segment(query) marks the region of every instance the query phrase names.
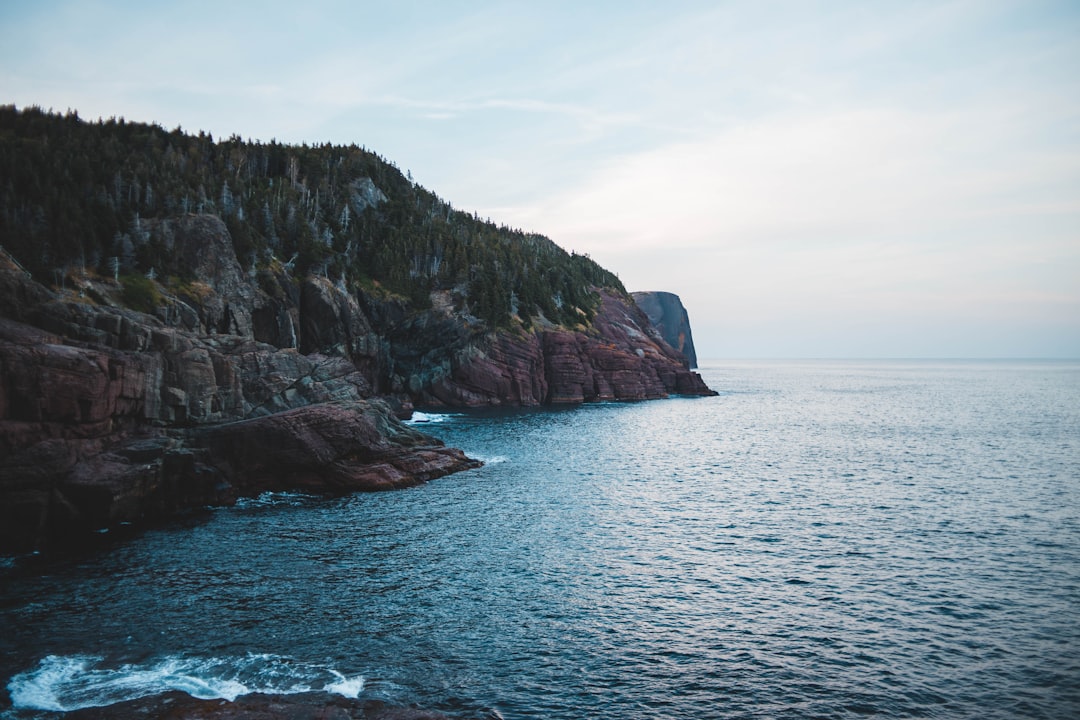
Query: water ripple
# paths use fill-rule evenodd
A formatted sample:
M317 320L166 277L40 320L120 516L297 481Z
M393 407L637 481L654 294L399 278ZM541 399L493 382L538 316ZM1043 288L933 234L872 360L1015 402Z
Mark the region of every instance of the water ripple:
M0 656L7 678L27 672L45 658L95 655L104 669L158 667L166 658L284 657L303 668L330 668L344 679L363 677L363 695L473 716L495 709L505 718L855 718L868 717L1072 718L1080 713L1080 371L1075 364L781 363L732 365L705 371L711 385L730 391L717 398L587 406L580 409L445 415L423 428L492 462L482 468L400 492L328 500L276 495L116 545L111 552L9 579L2 594Z

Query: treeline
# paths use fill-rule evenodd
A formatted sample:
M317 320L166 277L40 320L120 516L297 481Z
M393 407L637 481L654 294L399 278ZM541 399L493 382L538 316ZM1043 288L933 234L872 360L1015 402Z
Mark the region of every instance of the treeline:
M72 268L83 267L181 278L189 273L168 251L154 221L194 213L211 213L225 220L241 264L253 271L281 264L298 277L319 273L353 290L384 291L407 297L417 308L427 306L432 290L453 290L470 312L493 326L507 326L515 315L527 326L538 313L555 322L571 325L592 318L598 299L592 287L608 287L626 293L618 278L585 256L567 253L545 237L497 225L456 209L403 174L393 163L357 145L291 145L246 141L237 136L223 140L115 118L86 123L73 111L61 115L33 107L20 110L0 105L0 241L38 280L57 282Z

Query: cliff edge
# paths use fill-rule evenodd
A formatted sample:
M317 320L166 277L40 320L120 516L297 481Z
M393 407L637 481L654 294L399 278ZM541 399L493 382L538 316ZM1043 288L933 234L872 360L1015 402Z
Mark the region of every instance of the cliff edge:
M669 292L657 291L632 292L633 300L645 313L667 343L687 357L689 368L697 368L697 358L692 336L688 314L678 295Z

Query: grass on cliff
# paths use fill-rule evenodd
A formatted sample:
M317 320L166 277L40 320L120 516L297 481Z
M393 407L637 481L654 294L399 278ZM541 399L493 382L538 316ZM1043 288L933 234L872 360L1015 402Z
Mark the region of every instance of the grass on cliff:
M152 313L163 301L162 295L155 282L142 275L133 274L121 277L122 290L121 298L125 305L132 309L146 313Z

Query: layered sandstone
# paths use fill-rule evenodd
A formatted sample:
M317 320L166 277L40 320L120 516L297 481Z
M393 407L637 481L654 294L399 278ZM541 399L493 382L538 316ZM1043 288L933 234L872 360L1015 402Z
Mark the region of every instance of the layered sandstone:
M570 404L595 401L660 399L672 394L714 395L697 373L690 371L688 360L660 337L639 308L622 296L601 290L601 305L589 331L543 328L529 332L507 333L465 347L453 355L450 362L436 368L429 379L417 381L420 404L452 406Z

